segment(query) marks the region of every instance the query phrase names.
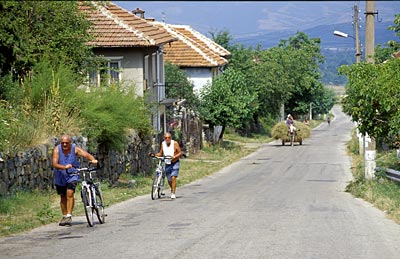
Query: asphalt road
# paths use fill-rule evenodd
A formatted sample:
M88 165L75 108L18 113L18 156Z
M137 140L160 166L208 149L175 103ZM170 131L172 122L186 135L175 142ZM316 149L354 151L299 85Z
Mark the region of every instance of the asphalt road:
M0 239L0 258L172 258L359 258L400 258L400 226L386 218L385 214L364 201L354 198L343 190L351 179L350 158L346 156L345 145L350 138L351 121L334 106L336 116L331 125L323 124L312 132L312 137L304 141L303 145L282 146L279 141L263 145L259 150L211 176L185 186L178 186L176 201L168 198L152 201L149 194L107 208L108 217L106 224L88 228L83 217L75 217L73 227L60 227L54 223L26 233Z

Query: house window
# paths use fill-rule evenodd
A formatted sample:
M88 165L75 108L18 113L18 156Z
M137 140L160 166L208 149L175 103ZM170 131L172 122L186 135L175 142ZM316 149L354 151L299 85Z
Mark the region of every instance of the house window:
M122 57L107 58L106 56L107 61L105 61L99 70L95 71L91 71L89 74L89 79L90 85L96 86L105 85L116 84L120 82L122 77L121 67L121 63Z

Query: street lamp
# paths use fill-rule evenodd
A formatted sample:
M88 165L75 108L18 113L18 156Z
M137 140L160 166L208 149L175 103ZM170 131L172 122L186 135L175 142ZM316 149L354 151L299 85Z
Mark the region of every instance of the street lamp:
M347 38L348 37L350 37L355 38L351 36L350 36L347 34L343 32L335 30L334 33L335 36Z
M333 34L336 36L340 37L347 38L349 37L354 39L356 44L356 62L359 63L360 63L361 59L360 42L357 33L356 38L346 33L339 31L335 30Z

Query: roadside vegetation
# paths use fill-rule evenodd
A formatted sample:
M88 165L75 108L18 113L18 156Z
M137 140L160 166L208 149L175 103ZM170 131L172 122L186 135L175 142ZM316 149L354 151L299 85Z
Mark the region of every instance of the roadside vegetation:
M399 41L391 40L384 46L378 46L375 52L374 63L364 62L339 67L339 73L347 77L348 83L345 89L345 96L342 101L344 112L350 116L354 122L358 123L358 131L365 136L367 134L376 140L377 145L376 165L383 168L400 169L399 159L396 152L400 147L400 132L399 128L400 116L400 100L398 96L400 89L400 77L398 72L400 68L400 59L393 55L400 50ZM371 203L378 208L386 212L387 216L400 224L400 184L386 178L385 173L376 173L372 180L365 176L364 161L363 155L359 155L358 140L353 132L353 137L348 146L348 151L352 156L354 181L347 186L347 191ZM395 31L396 36L400 36L400 14L396 14L394 24L387 29Z
M374 179L365 179L364 156L359 154L358 139L354 132L353 132L351 141L347 144L347 149L352 158L352 171L354 179L347 187L346 191L350 193L354 196L360 198L369 202L379 209L385 212L388 217L389 218L400 224L400 185L399 183L386 178L383 173L377 173ZM395 150L389 151L381 151L377 153L376 163L378 167L387 168L391 168L396 170L400 170L400 166L399 159Z

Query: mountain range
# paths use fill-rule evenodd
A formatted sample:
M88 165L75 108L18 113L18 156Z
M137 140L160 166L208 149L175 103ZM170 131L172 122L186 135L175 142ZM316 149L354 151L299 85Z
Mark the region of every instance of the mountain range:
M180 24L189 25L206 36L210 37L210 32L227 31L233 36L234 42L242 43L248 46L254 46L259 43L266 48L276 45L282 39L287 39L298 31L304 32L311 37L321 38L323 48L350 47L355 45L351 38L340 38L333 35L334 29L353 35L353 9L356 4L359 10L360 40L363 46L363 41L365 18L365 1L112 1L116 4L130 11L139 8L145 11L146 18L153 18L158 21L163 21L170 24ZM396 39L394 32L387 30L387 26L392 25L396 14L400 14L400 1L374 1L374 6L377 13L375 21L375 43L385 43L390 39Z
M355 39L353 38L353 28L352 24L346 23L338 23L340 24L328 25L321 25L301 31L305 33L311 38L321 38L321 49L351 49L355 48ZM289 30L278 31L262 33L246 37L236 38L231 42L254 47L260 44L263 49L276 46L281 41L295 35L297 31ZM388 27L393 25L393 22L375 22L375 45L379 44L384 45L390 40L395 40L400 41L399 37L395 35L394 31L388 29ZM365 44L365 31L360 28L359 32L361 47L362 49ZM348 38L344 38L336 36L332 33L336 30L344 32L350 35Z

